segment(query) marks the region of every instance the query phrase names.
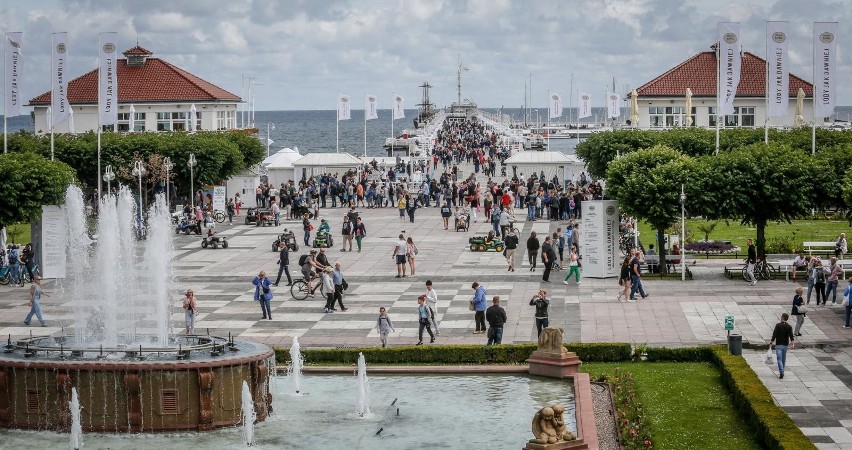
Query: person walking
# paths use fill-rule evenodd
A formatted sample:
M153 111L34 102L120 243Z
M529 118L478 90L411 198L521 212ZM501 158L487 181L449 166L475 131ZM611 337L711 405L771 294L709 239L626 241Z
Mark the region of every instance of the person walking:
M292 279L291 275L289 271L289 248L285 240L281 240L279 243L279 258L277 262L279 266L277 277L275 281L272 285L277 287L281 279L282 273L286 274L287 280L286 286L292 286Z
M621 267L619 278L619 285L622 286L617 299L620 303L623 297L625 301L629 298L629 294L631 282L630 272L631 268L631 261L632 259L630 255L627 255L623 261Z
M480 286L478 282L474 282L471 287L474 291L474 297L470 300L471 306L471 310L475 311L475 330L472 334L478 334L486 332L485 320L486 300L486 289L484 286Z
M185 298L184 296L182 306L185 311L185 334L188 335L194 334L194 325L197 312L197 300L192 289L186 291Z
M822 298L822 305L826 305L827 297L825 289L826 285L827 271L820 260L817 260L814 265L814 287L816 291L816 305L820 307L820 301Z
M399 212L400 221L403 222L405 221L405 216L407 204L407 196L405 195L400 195L398 201L397 200L397 205Z
M492 306L488 307L485 313L486 320L489 324L487 335L488 339L486 345L490 345L494 344L499 345L502 343L503 327L507 320L507 316L504 308L499 305L500 301L500 296L494 296L492 302Z
M324 309L324 313L332 313L336 310L334 309L335 297L335 287L333 281L333 268L330 266L326 266L321 273L321 283L327 300Z
M410 235L407 239L407 247L406 249L407 253L407 257L410 270L410 276L415 276L416 269L415 258L419 251L412 238Z
M414 223L415 212L418 207L418 203L416 199L412 196L407 199L406 205L406 210L409 217L410 223Z
M755 247L751 238L747 240L748 250L748 255L746 260L747 266L746 270L752 286L756 285L757 281L754 273L755 265L758 260Z
M807 308L804 304L804 300L802 296L805 290L801 287L797 287L793 299L791 315L796 317L796 323L794 331L794 336L801 336L800 330L804 322L806 316Z
M334 298L337 302L339 306L341 311L346 311L349 309L344 306L342 301L343 295L345 289L344 278L341 263L336 262L332 273L332 277L334 286L333 290Z
M538 252L540 247L540 243L538 239L535 231L532 231L527 241L527 249L529 262L531 266L529 271L535 271L536 267Z
M636 301L635 294L638 291L640 295L643 299L648 297L643 288L641 280L641 276L639 256L639 251L635 247L632 251L633 257L630 264L631 288L628 300L630 302Z
M540 337L543 328L547 328L549 325L549 317L548 313L549 301L547 297L547 291L544 289L540 289L537 294L532 297L529 303L530 306L535 306L535 322L537 330L537 335Z
M42 310L40 304L41 296L51 297L50 295L43 291L41 280L42 280L41 276L35 275L33 283L30 289L30 299L27 305L31 308L23 323L29 326L34 314L43 328L46 324L42 314Z
M357 217L355 223L354 233L359 253L362 249L362 241L366 236L366 229L360 217ZM350 244L350 251L351 249L351 242Z
M387 338L391 331L395 331L391 320L387 314L385 307L380 307L379 311L379 315L377 319L376 329L379 333L381 343L383 348L387 347Z
M824 305L830 292L832 295L832 304L836 305L836 297L839 278L843 276L844 272L842 267L837 262L837 257L830 258L830 264L827 271L827 285L825 293Z
M541 248L541 255L544 266L544 271L542 281L549 283L549 276L557 257L556 252L552 244L552 239L550 235L546 236L543 244Z
M571 278L572 274L575 275L575 280L577 284L580 284L580 275L579 260L579 256L574 248L572 248L571 253L569 257L569 271L563 283L567 285L570 278Z
M432 331L430 326L429 309L425 303L426 295L420 295L418 298L418 321L419 325L418 336L419 339L417 345L423 345L423 331L426 329L431 338L430 343L435 343L435 336Z
M392 256L396 260L397 270L397 274L396 278L406 277L406 266L407 258L408 244L405 239L403 234L399 234L399 239L395 245Z
M449 201L445 201L443 205L440 209L440 211L445 231L448 230L449 220L452 215L452 211L450 206Z
M564 254L565 242L566 242L564 233L563 233L561 228L557 228L555 235L555 239L557 240L558 246L558 252L559 262L561 266L564 266ZM571 247L568 247L570 252Z
M852 315L852 276L847 280L848 284L843 293L843 296L847 298L843 302L845 309L845 315L844 328L850 328L850 318Z
M784 378L784 371L786 364L786 356L788 348L793 348L795 344L795 339L792 327L787 322L790 316L786 313L782 313L779 323L775 325L770 343L771 348L774 344L780 380Z
M229 199L229 200L226 206L226 210L230 226L231 225L233 224L233 218L235 214L236 209L234 199Z
M304 245L307 246L309 245L310 236L310 232L313 228L312 224L311 224L307 214L305 214L302 221L304 236Z
M509 265L507 270L514 273L514 257L519 241L517 236L511 228L506 229L506 235L504 240L505 244L504 255Z
M342 229L342 241L341 252L346 252L347 241L349 245L349 251L353 250L352 249L352 236L354 229L354 224L350 221L350 217L346 214L343 218Z
M261 271L251 282L255 285L254 300L260 303L263 315L261 319L267 319L272 320L271 308L270 304L273 297L270 287L271 283L267 277L265 271Z
M433 287L433 284L431 280L426 280L426 293L424 294L426 297L427 305L430 309L430 315L433 328L434 327L436 335L440 335L439 324L437 317L437 307L438 296L436 292Z

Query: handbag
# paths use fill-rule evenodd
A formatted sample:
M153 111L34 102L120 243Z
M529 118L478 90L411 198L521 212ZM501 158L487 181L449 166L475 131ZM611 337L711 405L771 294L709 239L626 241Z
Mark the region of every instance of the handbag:
M475 307L473 302L469 302L469 303L468 307L469 311L475 311Z
M771 347L770 349L768 349L766 355L765 353L764 363L768 365L773 365L775 362L775 358L773 354Z
M343 278L341 285L343 290L347 290L349 286L347 281L344 279Z
M797 311L801 314L802 314L806 313L810 311L809 307L808 307L804 305L800 305L797 307Z

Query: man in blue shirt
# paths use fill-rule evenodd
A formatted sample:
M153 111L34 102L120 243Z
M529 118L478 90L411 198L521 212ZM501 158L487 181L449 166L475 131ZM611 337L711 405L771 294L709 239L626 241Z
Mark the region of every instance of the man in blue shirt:
M472 287L475 292L474 296L470 301L475 312L475 321L476 327L474 334L486 333L485 316L485 312L487 308L486 295L486 289L484 286L480 286L478 282L473 282Z

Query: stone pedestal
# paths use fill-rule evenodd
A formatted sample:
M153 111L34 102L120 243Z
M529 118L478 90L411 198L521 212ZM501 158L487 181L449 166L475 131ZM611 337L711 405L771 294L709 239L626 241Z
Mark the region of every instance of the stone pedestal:
M583 450L591 448L580 439L572 441L564 441L551 444L545 444L527 443L523 450L562 450L566 449L577 450Z
M566 351L563 347L561 352L551 352L539 350L533 352L527 360L529 367L529 374L555 378L566 378L577 374L581 362L575 353Z

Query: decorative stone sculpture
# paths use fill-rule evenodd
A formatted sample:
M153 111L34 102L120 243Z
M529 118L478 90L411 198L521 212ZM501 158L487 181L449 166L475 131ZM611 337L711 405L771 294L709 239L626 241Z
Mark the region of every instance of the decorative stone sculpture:
M539 338L538 347L527 360L530 374L558 378L564 378L576 374L579 366L581 362L575 353L568 352L563 345L563 328L548 328L543 329Z
M563 336L564 330L561 328L552 328L548 327L543 329L539 339L537 352L541 352L558 355L567 354L567 350L563 347Z
M563 415L564 411L564 406L560 404L556 404L551 407L545 407L540 409L535 415L532 422L532 431L535 437L528 442L531 444L556 444L563 442L573 441L577 438L565 427Z

